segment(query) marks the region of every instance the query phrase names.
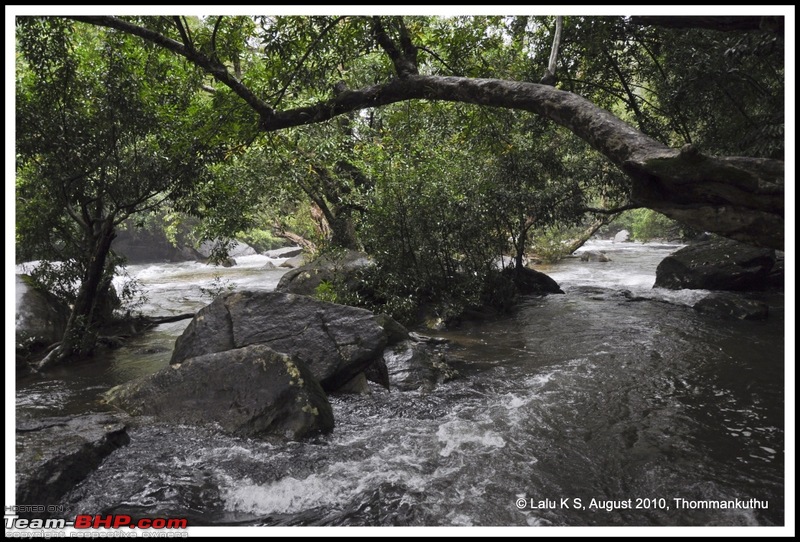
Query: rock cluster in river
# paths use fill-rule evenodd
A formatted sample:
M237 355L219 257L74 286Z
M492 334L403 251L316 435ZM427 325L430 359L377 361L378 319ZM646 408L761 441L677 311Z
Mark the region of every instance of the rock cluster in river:
M45 512L30 514L38 518L46 515L46 506L57 504L62 496L80 482L104 460L113 451L129 442L125 424L118 417L108 414L88 414L77 417L47 418L36 420L18 420L16 428L16 505L40 505Z
M319 383L304 364L262 345L250 346L197 356L145 378L112 389L106 395L107 400L134 415L153 415L164 421L185 424L214 423L227 433L248 436L272 434L298 440L310 433L327 432L333 428L333 416L329 402Z
M770 273L776 261L775 250L754 247L730 240L721 239L702 242L684 248L665 258L657 267L655 287L674 289L697 289L742 291L766 289L770 284Z
M324 302L307 296L276 292L245 292L223 295L199 312L176 342L170 368L113 389L106 396L110 402L135 415L152 415L164 420L179 423L214 423L228 433L248 436L273 435L295 439L333 429L333 415L325 392L367 392L367 378L385 387L431 389L436 382L452 377L452 372L432 345L414 337L398 323L384 315L376 315L367 310Z

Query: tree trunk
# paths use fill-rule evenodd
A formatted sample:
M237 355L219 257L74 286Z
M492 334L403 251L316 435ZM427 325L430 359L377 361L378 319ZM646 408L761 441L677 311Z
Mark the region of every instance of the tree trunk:
M98 300L101 296L101 287L109 288L111 283L105 280L106 263L115 234L112 220L106 219L101 225L97 233L91 235L93 247L93 253L72 308L61 343L39 363L37 370L42 370L54 365L62 363L74 358L86 357L92 354L96 346L99 329L101 322L96 321L95 311Z
M597 231L602 226L609 223L616 218L618 214L606 216L597 219L591 223L589 227L580 234L577 238L570 242L566 249L566 254L571 254L584 245Z

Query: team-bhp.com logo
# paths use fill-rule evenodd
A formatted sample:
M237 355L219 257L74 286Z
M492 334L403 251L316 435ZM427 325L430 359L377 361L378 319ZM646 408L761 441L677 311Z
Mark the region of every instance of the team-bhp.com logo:
M74 521L67 521L63 519L40 519L36 518L32 519L5 516L4 520L6 529L63 529L67 527L72 527L76 529L120 529L124 528L135 529L186 529L188 525L187 518L143 518L135 519L128 515L77 515Z

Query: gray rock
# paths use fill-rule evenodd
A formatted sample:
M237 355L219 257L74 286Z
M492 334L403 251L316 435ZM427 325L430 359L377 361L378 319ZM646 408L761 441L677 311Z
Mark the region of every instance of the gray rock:
M284 247L280 248L271 250L264 252L265 256L276 259L279 258L291 258L298 255L302 254L303 250L301 247Z
M770 272L774 265L776 258L773 250L754 247L730 240L713 240L685 247L664 259L657 267L655 287L674 289L697 289L742 291L751 290L764 290L768 285Z
M730 293L716 293L708 296L695 303L693 308L699 312L716 316L721 318L743 320L763 320L768 318L769 308L766 303L759 301L746 299L738 295Z
M360 283L358 272L373 265L365 253L352 250L347 250L341 253L325 254L311 262L286 273L279 282L276 291L293 293L314 296L319 285L323 282L340 285L352 291L359 287Z
M607 262L612 261L601 251L583 251L580 255L580 260L585 262L589 261L596 262Z
M232 245L229 249L228 255L232 258L236 258L245 256L249 256L259 254L254 248L247 244L240 241L234 241Z
M630 240L630 232L627 230L623 229L616 234L613 239L613 242L616 243L629 242Z
M45 505L57 504L62 496L77 485L91 472L100 465L104 458L120 447L130 443L125 425L119 418L108 414L89 414L76 417L48 418L33 421L27 420L18 420L16 430L16 505Z
M379 358L387 342L387 336L373 314L367 310L324 302L305 296L275 292L234 292L220 297L199 312L181 336L177 339L171 362L175 364L196 356L256 344L267 345L276 351L286 353L306 364L327 391L334 390L343 385Z
M227 433L244 436L258 436L273 435L296 440L313 433L330 431L333 427L333 416L329 402L318 381L304 363L262 345L252 345L246 347L194 357L141 379L118 386L106 393L106 400L133 415L152 415L164 421L187 424L217 424Z
M16 276L15 288L16 292L16 343L33 350L50 345L62 339L69 315L69 308L50 293L41 291L32 287L31 278L27 275L17 275Z
M366 375L362 372L345 384L336 390L336 393L353 394L357 394L366 395L371 393Z
M294 269L299 268L305 264L307 259L306 254L301 254L290 258L280 264L279 263L279 267Z
M247 244L236 240L233 240L227 243L227 254L229 258L233 258L245 256L254 255L258 253L254 248ZM204 258L210 258L214 251L218 249L226 241L218 240L206 240L197 248L197 252Z
M118 231L117 236L112 243L112 248L114 252L125 257L128 263L135 264L166 262L193 261L199 260L205 257L196 250L188 246L182 245L175 246L166 236L163 232L156 232L130 227L125 230Z
M383 360L388 370L388 377L391 387L401 390L414 390L421 389L427 391L433 390L437 383L451 379L455 376L455 371L446 364L441 353L435 350L431 345L427 343L408 340L386 349L383 354Z

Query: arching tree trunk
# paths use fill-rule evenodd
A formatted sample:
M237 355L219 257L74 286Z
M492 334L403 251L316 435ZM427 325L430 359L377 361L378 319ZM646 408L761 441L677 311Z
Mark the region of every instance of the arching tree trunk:
M784 161L741 157L706 157L693 149L678 150L667 147L578 95L541 84L503 80L419 75L406 30L402 25L397 26L402 46L392 42L377 19L374 29L377 41L393 62L398 77L387 82L355 90L344 90L333 97L310 106L284 111L277 111L229 72L223 64L194 48L154 31L115 17L72 17L78 21L114 28L140 37L179 54L203 69L242 98L260 117L260 129L270 132L296 126L318 123L352 111L415 99L438 100L523 110L540 115L570 130L607 158L630 177L634 203L653 209L693 227L759 246L782 249L784 244Z

